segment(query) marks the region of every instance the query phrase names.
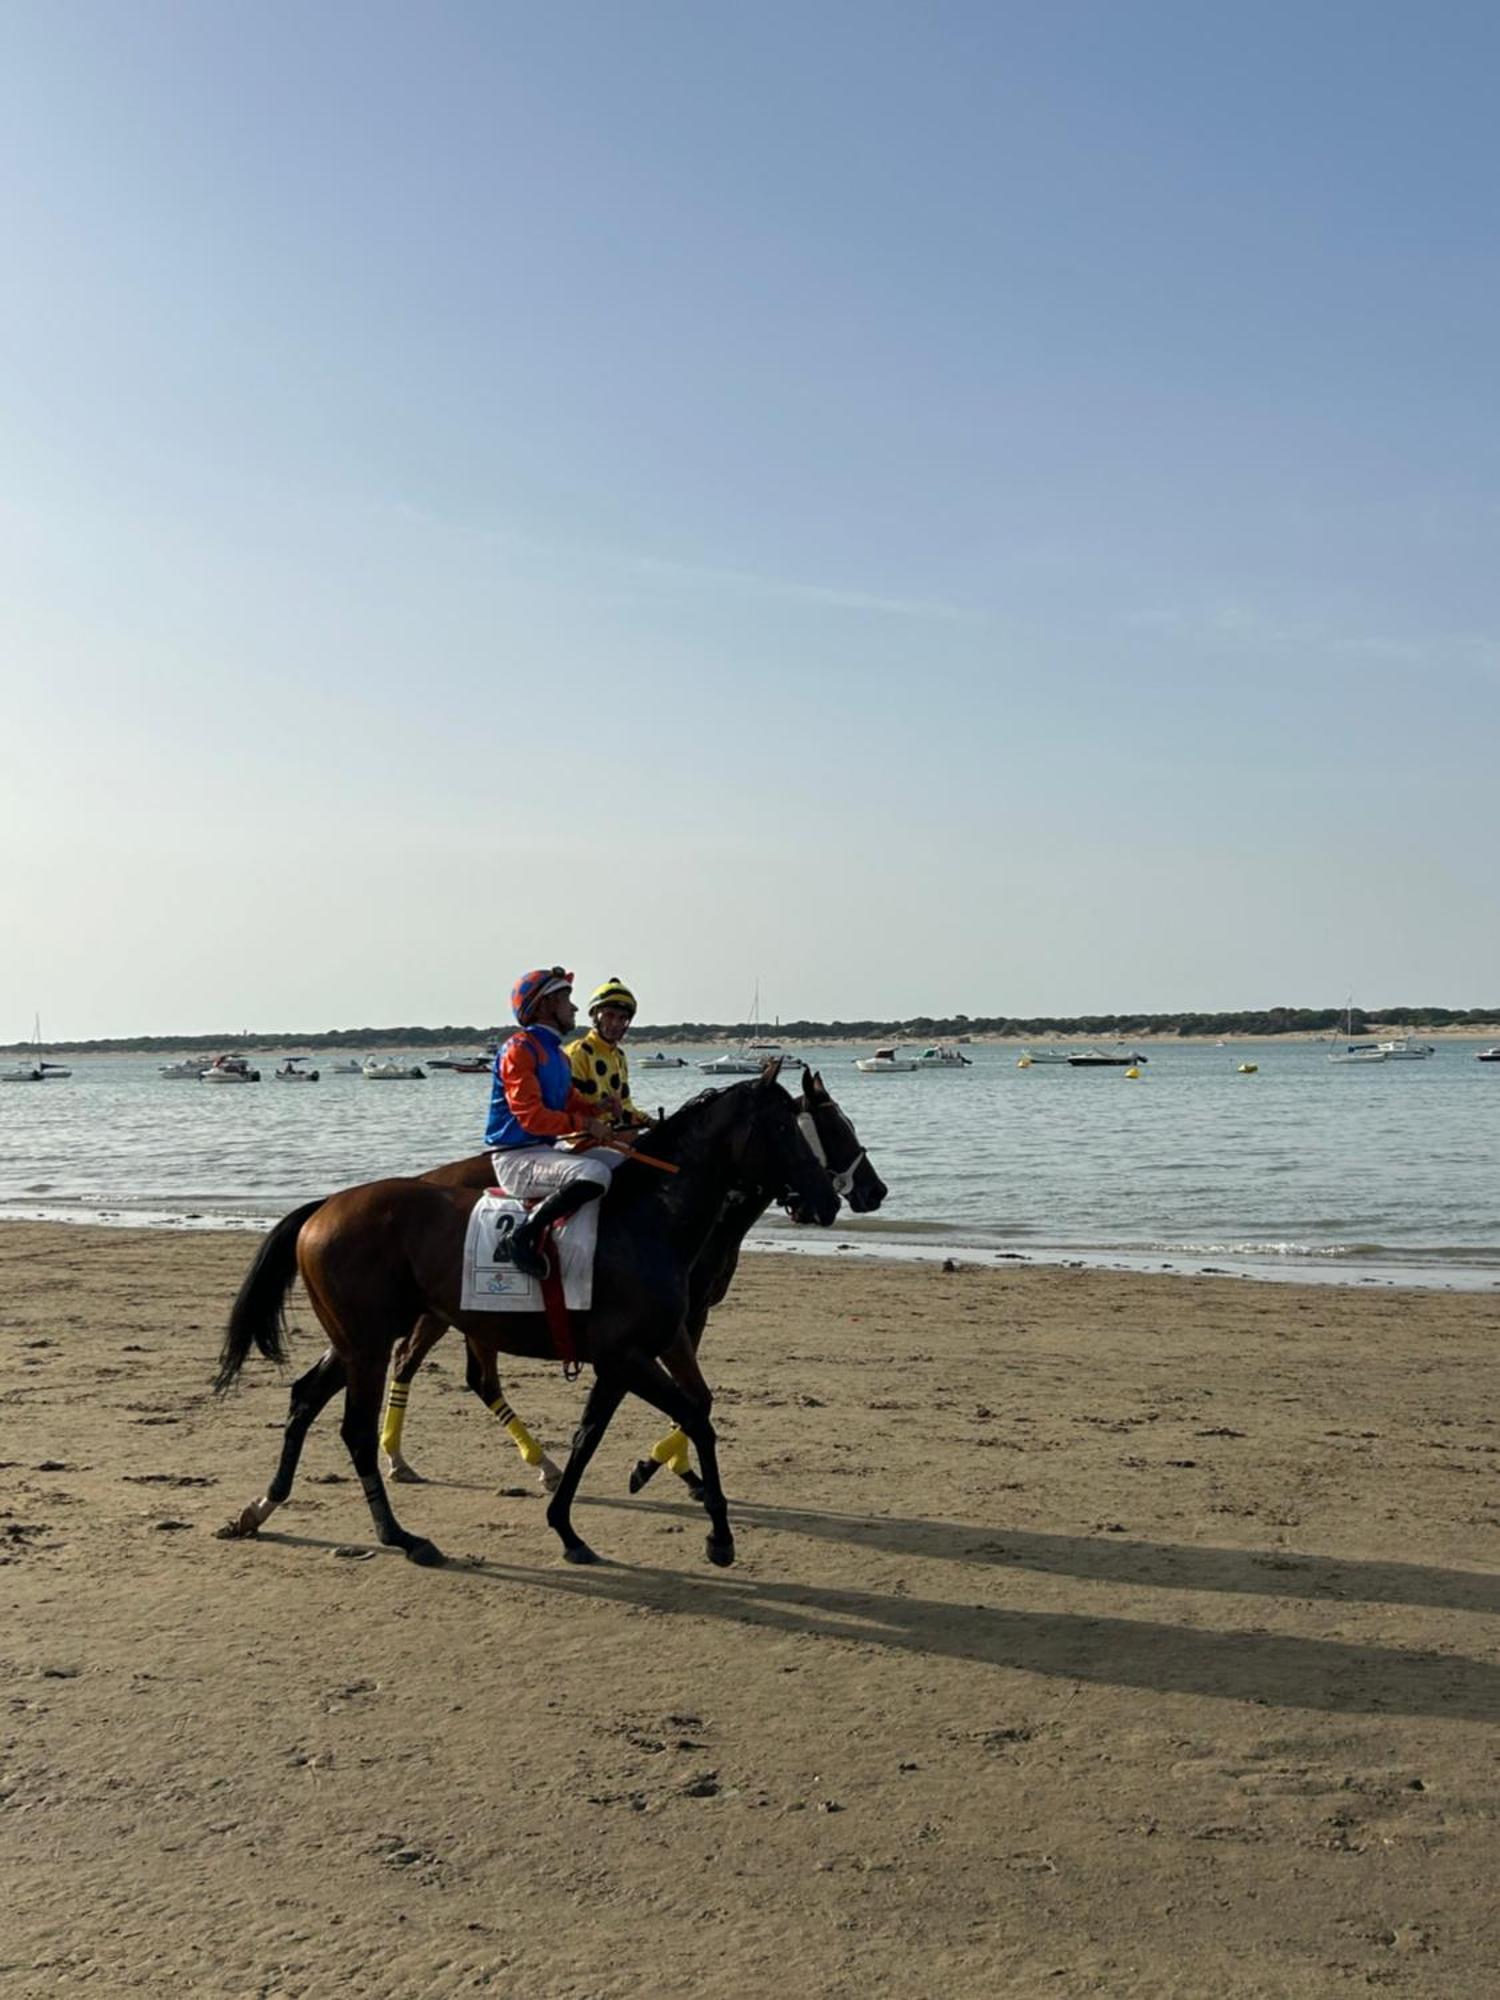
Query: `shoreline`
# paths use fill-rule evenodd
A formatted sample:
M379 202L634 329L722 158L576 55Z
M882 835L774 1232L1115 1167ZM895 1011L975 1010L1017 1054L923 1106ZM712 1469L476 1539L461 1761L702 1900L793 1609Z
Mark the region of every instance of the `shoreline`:
M812 1232L770 1219L755 1226L746 1240L746 1255L822 1259L868 1265L953 1267L971 1271L1069 1271L1169 1278L1180 1282L1202 1278L1359 1291L1375 1289L1478 1296L1500 1291L1500 1268L1473 1264L1411 1261L1400 1256L1328 1250L1317 1254L1300 1245L1291 1251L1251 1253L1226 1246L1077 1246L1072 1244L1000 1249L940 1231L939 1224L913 1224L898 1237L876 1222L846 1216L826 1231ZM102 1228L177 1236L262 1234L299 1203L289 1199L283 1208L250 1213L207 1207L201 1210L94 1208L84 1213L42 1203L22 1210L0 1209L0 1230L12 1227Z

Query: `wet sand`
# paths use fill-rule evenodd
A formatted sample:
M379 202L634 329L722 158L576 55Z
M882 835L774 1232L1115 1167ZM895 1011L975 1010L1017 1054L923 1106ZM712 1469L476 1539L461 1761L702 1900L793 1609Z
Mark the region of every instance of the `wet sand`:
M623 1997L635 1995L1326 1995L1352 1988L1447 1996L1500 1990L1491 1884L1500 1865L1500 1511L1494 1298L1043 1269L964 1269L765 1257L749 1260L706 1345L741 1558L728 1573L705 1565L702 1515L664 1473L640 1500L625 1497L625 1470L661 1424L628 1405L591 1472L577 1521L610 1565L568 1569L512 1447L465 1390L452 1340L415 1387L406 1448L432 1483L394 1492L401 1517L448 1552L439 1572L378 1551L330 1410L311 1436L297 1493L258 1543L219 1543L211 1531L266 1485L287 1384L257 1359L227 1401L208 1394L224 1314L252 1249L245 1236L0 1227L0 1670L5 1706L0 1783L0 1993ZM580 1395L551 1368L513 1364L511 1396L554 1450L570 1432ZM318 1352L311 1314L298 1306L294 1362Z

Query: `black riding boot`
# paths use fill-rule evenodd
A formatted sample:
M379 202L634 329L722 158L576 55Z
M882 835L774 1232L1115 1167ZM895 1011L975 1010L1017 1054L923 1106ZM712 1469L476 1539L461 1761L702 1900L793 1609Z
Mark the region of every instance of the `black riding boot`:
M513 1232L510 1238L510 1253L515 1269L526 1276L539 1279L546 1275L546 1261L539 1248L540 1236L549 1226L571 1215L603 1193L603 1186L594 1180L575 1180L569 1182L544 1199Z

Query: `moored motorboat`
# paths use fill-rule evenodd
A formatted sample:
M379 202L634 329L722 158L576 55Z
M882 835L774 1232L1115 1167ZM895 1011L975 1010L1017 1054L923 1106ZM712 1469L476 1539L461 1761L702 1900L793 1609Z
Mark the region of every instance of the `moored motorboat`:
M307 1058L293 1056L286 1059L274 1072L274 1080L292 1083L315 1083L320 1080L320 1072L316 1069L311 1069L306 1066Z
M689 1067L688 1059L679 1055L658 1051L652 1054L639 1058L636 1064L637 1068L644 1070L662 1070Z
M261 1079L260 1071L250 1066L243 1056L227 1053L216 1058L201 1073L199 1081L214 1084L235 1084L258 1083Z
M973 1066L971 1059L963 1055L956 1046L949 1044L936 1044L922 1050L915 1060L915 1067L920 1070L956 1070Z
M1070 1051L1057 1047L1034 1048L1023 1049L1018 1059L1017 1067L1043 1066L1048 1065L1066 1066L1070 1060Z
M1436 1054L1435 1044L1420 1041L1410 1036L1401 1036L1377 1042L1377 1046L1389 1060L1423 1060L1432 1058Z
M187 1057L158 1065L158 1076L168 1080L198 1080L209 1065L209 1060L200 1057Z
M1475 1060L1486 1063L1500 1062L1500 1045L1496 1045L1485 1050L1477 1052Z
M1066 1057L1069 1068L1084 1068L1120 1067L1125 1068L1139 1067L1147 1062L1148 1058L1138 1053L1111 1053L1094 1049L1083 1049Z
M894 1046L879 1048L867 1057L855 1060L854 1067L862 1073L869 1074L911 1072L919 1067L917 1059L899 1054Z
M400 1063L392 1059L371 1057L364 1063L362 1073L367 1080L423 1080L426 1074L420 1065Z
M701 1062L698 1066L701 1072L712 1075L760 1075L765 1066L763 1061L747 1054L730 1051L716 1058Z

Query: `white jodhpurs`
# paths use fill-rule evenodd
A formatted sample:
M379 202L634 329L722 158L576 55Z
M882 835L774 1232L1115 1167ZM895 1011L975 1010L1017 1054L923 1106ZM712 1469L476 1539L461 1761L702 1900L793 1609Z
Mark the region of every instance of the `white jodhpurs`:
M497 1184L508 1194L521 1199L540 1199L575 1181L588 1179L604 1189L624 1156L613 1149L598 1147L579 1152L541 1146L526 1148L500 1149L490 1154Z

